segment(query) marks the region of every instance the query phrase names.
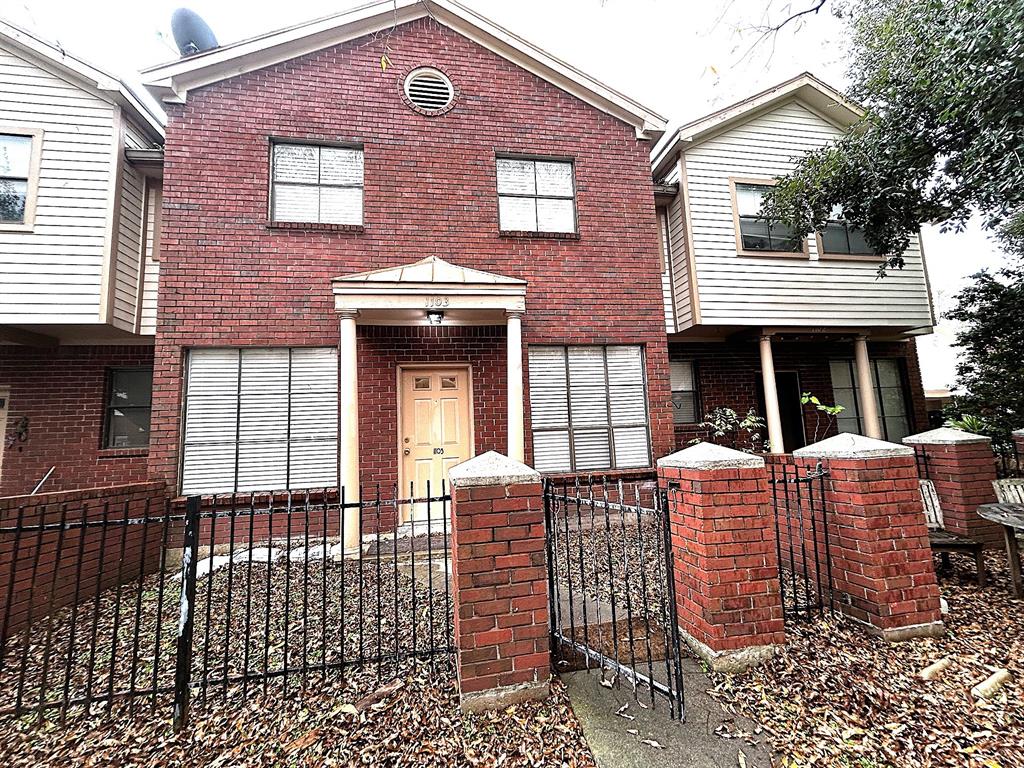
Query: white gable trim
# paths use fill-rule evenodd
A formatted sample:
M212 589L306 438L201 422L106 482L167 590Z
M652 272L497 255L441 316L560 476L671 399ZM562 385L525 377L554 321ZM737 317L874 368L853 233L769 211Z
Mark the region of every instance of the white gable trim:
M260 69L380 31L427 16L591 105L635 127L638 138L657 140L664 131L666 121L663 117L453 0L397 0L397 5L391 0L379 0L355 9L242 41L145 70L146 86L156 97L166 101L185 102L189 91L235 76Z
M26 56L45 69L79 87L87 89L105 100L128 109L156 139L162 143L164 131L162 118L151 111L126 84L114 76L68 53L62 49L43 40L13 24L0 19L0 39L9 45L19 55Z

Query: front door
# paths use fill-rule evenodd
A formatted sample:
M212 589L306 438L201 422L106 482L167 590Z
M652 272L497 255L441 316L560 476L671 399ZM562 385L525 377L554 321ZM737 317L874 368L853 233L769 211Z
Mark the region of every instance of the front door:
M442 494L442 482L447 486L447 472L453 466L471 457L470 426L471 422L469 373L467 369L406 369L402 371L400 393L400 444L402 463L402 494L408 492L411 484L415 498L426 498L429 483L430 494L436 497ZM407 506L408 514L401 522L428 520L428 504L420 503ZM442 513L442 504L430 504L430 516L436 518Z

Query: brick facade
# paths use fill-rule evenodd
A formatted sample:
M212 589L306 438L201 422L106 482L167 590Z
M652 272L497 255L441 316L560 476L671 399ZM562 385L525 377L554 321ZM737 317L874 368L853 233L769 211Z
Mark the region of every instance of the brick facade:
M758 340L755 336L748 341L716 343L687 343L670 340L670 357L694 361L698 385L698 420L714 408L728 407L742 414L752 407L763 417L763 408L758 400L761 375ZM772 344L776 372L798 372L801 390L816 395L825 404L834 404L829 360L840 358L853 359L853 342L812 342L775 340ZM911 432L923 431L929 425L915 341L883 342L868 343L870 357L901 359L909 402ZM819 421L814 407L807 405L803 409L806 444L815 443L815 429L818 428L817 441L835 435L824 415ZM674 430L676 446L683 447L701 432L695 425L675 425Z
M335 345L339 339L329 280L340 275L439 255L457 264L528 280L527 312L523 320L523 343L629 343L646 345L653 456L668 454L672 441L657 232L647 142L637 141L634 128L584 103L428 18L398 27L388 40L393 67L381 73L379 41L360 39L190 92L186 105L169 107L164 185L164 207L153 437L150 454L151 476L176 484L183 364L189 346ZM346 229L268 228L269 138L362 143L365 159L364 226ZM580 236L573 238L520 237L498 233L495 154L507 152L574 159ZM392 334L391 349L381 333L362 331L359 348L374 386L360 381L360 405L391 397L392 373L385 369L400 359L430 362L439 349ZM473 355L478 451L500 443L505 421L499 410L504 393L484 390L503 378L497 331ZM408 108L400 96L402 72L424 63L444 69L460 93L454 109L439 117L426 117ZM397 464L397 427L391 403L374 415L364 414L359 430L370 440L363 452L367 478L389 479L391 470L378 463Z
M28 494L51 467L57 467L43 488L49 492L144 481L147 475L147 450L112 450L103 448L104 413L108 395L108 370L113 367L152 366L153 348L148 346L71 346L49 349L3 346L0 350L0 384L11 388L2 466L0 470L0 495ZM19 436L19 426L26 417L28 426L24 441Z
M30 531L0 534L0 584L11 590L0 595L0 634L7 638L31 619L38 619L50 604L56 609L73 603L76 593L81 602L112 586L137 578L140 572L152 573L158 569L165 524L162 519L170 510L166 487L161 483L141 483L111 487L0 498L0 527L55 526L44 533ZM79 522L95 523L151 517L151 524L75 527ZM177 522L174 532L168 532L168 541L176 543L183 525ZM61 523L71 524L65 531L55 524Z
M679 625L692 648L717 670L734 671L762 658L785 641L776 543L767 477L763 459L702 444L659 461L658 481L667 494ZM734 454L722 460L695 461L689 457L706 454Z

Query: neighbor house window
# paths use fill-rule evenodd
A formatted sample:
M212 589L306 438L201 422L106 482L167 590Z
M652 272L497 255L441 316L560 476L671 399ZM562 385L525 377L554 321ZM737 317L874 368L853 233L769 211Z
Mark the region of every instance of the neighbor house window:
M42 137L42 131L28 130L24 132L5 132L0 128L0 229L19 229L31 227L33 223L35 194L37 184L39 159Z
M694 363L689 360L670 360L670 374L674 424L691 424L699 421L698 412L698 402Z
M876 252L867 242L864 236L863 230L850 226L842 217L842 209L837 206L832 212L831 216L824 229L820 234L821 249L822 255L854 255L875 256Z
M780 219L765 217L761 212L763 196L772 188L771 184L732 180L737 234L737 247L741 253L803 253L803 241L792 228L784 224Z
M522 231L548 233L573 233L577 232L573 162L503 158L497 160L497 181L499 212L499 226L502 231Z
M543 472L588 471L645 467L650 466L650 452L646 384L643 349L639 346L531 346L529 350L529 379L532 430L535 468Z
M338 484L338 365L337 348L193 349L188 356L182 472L182 492L186 494L330 487Z
M908 406L909 398L899 360L894 359L876 358L870 361L884 438L888 441L898 443L911 433L911 422ZM845 409L837 418L838 431L863 434L864 430L858 395L859 382L854 360L842 359L830 361L833 396L836 405L841 405Z
M363 218L363 195L364 173L363 150L358 148L286 143L273 143L272 157L271 219L275 222L290 222L350 225L361 225Z
M111 368L108 373L108 396L105 415L103 444L105 448L116 449L145 448L149 445L152 385L153 373L152 368Z

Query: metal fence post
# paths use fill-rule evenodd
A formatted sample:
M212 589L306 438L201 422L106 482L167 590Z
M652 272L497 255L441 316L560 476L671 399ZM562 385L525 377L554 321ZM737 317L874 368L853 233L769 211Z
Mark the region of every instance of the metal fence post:
M195 599L196 591L200 512L200 497L192 496L187 499L181 574L180 614L176 647L176 664L173 725L175 733L179 731L187 724L189 710L191 667L192 663Z

